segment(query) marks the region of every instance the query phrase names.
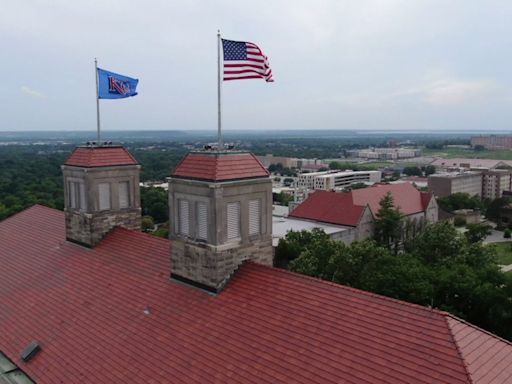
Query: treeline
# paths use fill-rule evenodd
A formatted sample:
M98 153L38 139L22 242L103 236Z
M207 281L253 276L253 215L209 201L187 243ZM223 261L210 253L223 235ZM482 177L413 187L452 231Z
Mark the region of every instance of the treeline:
M40 204L62 210L64 206L63 185L61 166L75 146L12 146L0 147L0 220L8 217L35 204ZM141 181L154 180L163 180L170 175L171 171L186 152L184 148L173 150L144 150L136 148L131 148L132 152L141 164ZM143 214L151 216L156 223L168 221L167 194L163 189L149 188L141 188L141 202Z

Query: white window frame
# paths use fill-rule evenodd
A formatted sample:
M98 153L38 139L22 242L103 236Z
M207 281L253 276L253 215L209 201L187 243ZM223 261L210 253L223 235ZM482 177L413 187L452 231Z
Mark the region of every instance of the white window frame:
M178 226L177 230L178 234L185 236L190 236L190 205L188 200L184 199L178 199Z
M240 202L231 202L226 204L226 237L228 241L240 239L241 237L241 219L240 221L241 211Z
M68 190L69 208L76 210L86 211L87 207L87 204L85 190L85 185L83 181L79 179L68 179Z
M131 206L130 201L130 182L128 181L120 181L118 184L118 190L119 208L122 209L128 208ZM126 195L122 197L122 195L125 191ZM122 189L125 188L124 186L126 186L126 190Z
M98 183L98 208L100 211L109 210L112 208L111 195L111 187L110 183L106 182L102 183Z
M196 239L201 240L208 241L208 206L206 202L196 202Z
M248 202L249 230L249 236L260 235L262 232L261 227L262 227L261 223L262 211L261 213L262 205L262 199L253 199Z

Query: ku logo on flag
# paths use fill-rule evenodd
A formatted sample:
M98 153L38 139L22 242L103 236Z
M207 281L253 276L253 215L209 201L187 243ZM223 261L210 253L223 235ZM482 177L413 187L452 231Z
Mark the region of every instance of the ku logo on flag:
M130 93L130 86L129 82L120 80L112 76L108 76L109 86L109 91L110 93L114 93L122 95L126 95Z
M136 88L138 84L138 79L135 79L116 73L97 68L98 78L98 99L116 99L125 98L137 95Z

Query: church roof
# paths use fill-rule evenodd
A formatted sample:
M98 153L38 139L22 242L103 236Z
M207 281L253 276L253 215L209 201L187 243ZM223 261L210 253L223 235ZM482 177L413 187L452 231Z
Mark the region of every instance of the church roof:
M125 148L121 146L103 146L96 147L89 146L85 147L76 147L64 164L69 166L88 167L100 167L126 165L136 165L139 163L132 154Z
M414 383L507 383L512 376L512 345L505 341L447 313L277 269L250 263L243 265L220 294L214 295L169 279L170 263L168 240L120 228L114 229L93 250L65 241L64 212L40 206L34 206L0 223L0 350L38 384L63 382L70 383L155 382L178 383L230 382L245 383ZM42 348L29 362L21 362L20 353L31 341L37 341Z
M255 178L268 177L269 173L256 156L249 152L233 151L220 152L216 151L202 151L200 152L191 152L186 155L177 166L172 174L172 177L179 178L209 181L225 181Z
M399 207L400 211L405 215L410 215L425 211L432 198L432 193L421 192L409 183L402 183L400 184L376 184L367 188L355 189L349 192L316 191L292 211L289 216L328 223L342 225L357 226L360 220L365 207L369 206L374 216L380 210L380 201L389 191L392 195L395 207Z

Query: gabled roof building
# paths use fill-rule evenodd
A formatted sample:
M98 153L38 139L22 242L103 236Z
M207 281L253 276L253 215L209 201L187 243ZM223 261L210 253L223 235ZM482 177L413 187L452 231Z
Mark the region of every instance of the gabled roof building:
M171 232L171 240L156 238L120 223L106 232L95 233L99 241L89 244L69 238L68 213L36 205L0 223L0 383L319 383L448 383L461 384L508 383L512 377L512 344L446 313L273 268L268 263L267 254L270 231L265 222L267 187L264 174L236 172L236 177L221 182L206 178L202 172L220 160L212 153L198 173L175 170L170 181L170 217L181 211L174 202L181 188L194 186L188 193L189 235ZM226 240L225 215L228 204L236 201L248 207L247 214L240 214L239 238ZM203 231L199 213L194 225L192 204L206 202L208 215L214 210L219 224L208 228L205 241L197 236ZM251 234L250 201L261 199L260 232ZM112 172L112 180L104 173L101 182L117 183L117 165L106 161L97 172ZM114 202L125 198L111 193L111 216L124 214ZM259 245L258 258L244 252L254 241ZM227 250L235 271L224 268ZM174 261L179 257L186 268L175 271ZM191 248L190 252L172 253L177 241L181 249ZM83 212L84 218L96 214L94 197L92 211ZM28 346L35 346L28 354L20 355ZM80 162L78 176L87 167ZM198 256L197 250L208 253L207 257ZM71 198L66 198L66 209L70 209Z
M404 214L406 219L419 224L426 222L437 222L438 209L437 202L431 193L420 192L411 183L402 183L400 184L376 184L370 187L353 190L349 192L339 192L317 191L309 195L307 199L293 209L289 215L291 217L331 224L349 226L357 229L352 238L348 239L349 242L370 237L373 232L373 221L380 208L380 200L388 193L392 194L395 206Z

